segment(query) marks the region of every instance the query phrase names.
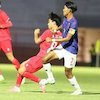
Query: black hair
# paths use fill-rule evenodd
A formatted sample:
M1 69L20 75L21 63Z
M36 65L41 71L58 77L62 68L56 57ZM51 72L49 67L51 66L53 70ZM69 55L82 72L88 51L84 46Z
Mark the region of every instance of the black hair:
M61 24L61 17L56 14L52 12L49 14L49 18L52 20L56 22L57 26L60 26Z
M71 1L67 1L65 4L65 6L71 9L73 13L76 11L77 11L77 5L73 2Z

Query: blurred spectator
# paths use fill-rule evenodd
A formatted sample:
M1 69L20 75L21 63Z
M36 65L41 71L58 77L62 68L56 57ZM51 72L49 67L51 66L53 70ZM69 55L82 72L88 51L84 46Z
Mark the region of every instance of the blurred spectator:
M100 65L100 39L96 41L96 48L95 46L96 52L96 66L99 67Z
M91 44L91 48L89 52L90 52L91 58L91 66L96 66L96 53L95 48L95 44Z

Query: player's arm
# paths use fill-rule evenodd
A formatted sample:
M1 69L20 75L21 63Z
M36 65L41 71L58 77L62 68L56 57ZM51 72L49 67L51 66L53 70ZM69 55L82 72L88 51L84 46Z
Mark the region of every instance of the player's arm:
M39 44L41 41L41 39L39 35L40 33L40 29L35 29L34 32L34 40L36 44Z
M47 42L68 42L72 37L75 33L75 29L71 28L70 28L66 37L64 38L53 39L49 38L46 39Z
M12 27L12 22L8 19L10 18L8 18L5 23L1 24L0 23L0 28L8 28Z

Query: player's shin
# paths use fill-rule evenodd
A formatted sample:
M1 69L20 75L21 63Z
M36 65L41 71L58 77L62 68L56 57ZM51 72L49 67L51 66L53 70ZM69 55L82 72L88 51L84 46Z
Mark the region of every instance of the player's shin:
M20 68L20 64L18 60L15 58L12 60L12 64L14 64L17 70Z
M18 74L16 84L13 88L10 89L10 92L20 92L20 90L21 92L20 87L23 77L22 75Z
M20 86L24 77L20 74L18 74L16 84L17 87L21 87Z
M24 72L22 75L22 76L27 78L37 83L41 82L40 81L40 78L39 78L33 74L29 72Z
M44 79L41 80L41 79L31 73L27 72L24 72L22 75L27 78L39 84L41 89L44 94L45 92L45 88L46 80Z

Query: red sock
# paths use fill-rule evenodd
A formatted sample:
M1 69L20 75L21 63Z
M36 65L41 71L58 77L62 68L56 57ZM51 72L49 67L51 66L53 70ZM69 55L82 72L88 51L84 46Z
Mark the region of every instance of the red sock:
M22 75L18 74L16 84L16 86L20 87L23 77Z
M38 83L40 82L40 78L39 78L31 73L29 72L24 72L22 75L22 76L27 78Z
M20 64L18 60L15 58L14 58L12 62L12 64L14 64L17 70L20 68Z

